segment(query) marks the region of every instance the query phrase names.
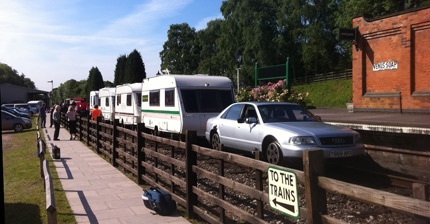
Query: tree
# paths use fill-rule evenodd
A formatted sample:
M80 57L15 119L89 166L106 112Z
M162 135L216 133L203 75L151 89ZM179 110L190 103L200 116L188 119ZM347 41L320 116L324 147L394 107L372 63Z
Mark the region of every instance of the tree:
M223 22L223 20L217 19L207 23L207 28L197 32L197 43L201 49L200 54L200 61L198 67L198 73L206 73L212 75L223 76L225 72L226 68L222 62L219 53L218 55L219 48L217 44L217 40L219 39L221 32L221 25Z
M285 63L286 58L279 57L276 44L277 30L276 9L274 1L246 0L235 0L231 1L224 1L221 7L221 11L225 19L221 26L221 35L218 42L220 49L218 53L222 59L223 63L227 65L226 75L232 80L236 73L236 69L241 62L240 79L247 85L252 85L254 81L254 70L256 62L260 66L272 65L274 64Z
M101 74L98 68L93 66L89 72L89 75L87 80L86 93L86 98L89 99L90 92L93 91L97 91L102 88L104 88L104 82Z
M124 83L125 72L126 68L127 59L126 55L120 55L122 56L118 57L116 66L114 76L114 85L116 86Z
M147 77L146 76L145 68L141 55L135 48L128 56L126 61L125 74L123 81L123 83L129 83L142 82L142 80Z
M195 28L190 28L186 22L181 24L176 24L170 25L168 32L168 40L163 44L163 49L160 53L161 63L161 68L163 69L168 68L172 73L181 74L193 74L197 73L199 62L199 55L200 51L198 43L196 39L196 35Z
M13 85L25 87L33 89L36 89L35 86L34 82L23 74L19 75L17 70L14 69L6 64L0 63L0 82L1 84L6 83L12 84Z

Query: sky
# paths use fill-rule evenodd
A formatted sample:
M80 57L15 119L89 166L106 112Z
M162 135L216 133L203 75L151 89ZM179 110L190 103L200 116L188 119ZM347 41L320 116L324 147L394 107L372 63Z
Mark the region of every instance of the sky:
M79 81L88 78L89 72L92 67L98 67L103 76L103 80L113 82L117 58L121 55L128 55L135 49L140 52L145 66L147 77L154 76L160 68L161 61L159 55L167 38L167 32L171 24L187 23L197 30L205 29L207 22L222 17L220 9L223 0L57 0L0 0L0 63L6 64L32 80L38 90L51 91L52 84L47 82L53 79L53 88L57 88L60 84L72 79Z

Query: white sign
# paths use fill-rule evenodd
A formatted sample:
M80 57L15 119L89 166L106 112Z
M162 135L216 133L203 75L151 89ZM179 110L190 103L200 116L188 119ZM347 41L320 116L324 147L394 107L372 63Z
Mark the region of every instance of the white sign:
M269 167L268 172L268 177L269 203L272 209L279 211L293 218L298 219L299 217L299 201L297 189L297 178L294 172L286 170L273 167Z
M373 64L373 71L378 71L389 70L393 70L398 68L398 63L395 61L391 61L389 62L383 62L375 64Z

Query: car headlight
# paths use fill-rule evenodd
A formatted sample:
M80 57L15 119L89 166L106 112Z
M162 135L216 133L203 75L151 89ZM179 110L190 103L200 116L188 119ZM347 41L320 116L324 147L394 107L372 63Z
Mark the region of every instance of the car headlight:
M289 141L290 144L299 145L315 145L316 143L315 139L311 136L295 136L290 138Z

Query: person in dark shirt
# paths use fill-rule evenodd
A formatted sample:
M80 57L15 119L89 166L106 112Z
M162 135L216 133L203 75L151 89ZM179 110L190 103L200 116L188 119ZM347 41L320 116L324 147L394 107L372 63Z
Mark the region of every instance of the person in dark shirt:
M41 120L41 128L46 128L46 105L44 102L42 106L39 110L39 116Z

